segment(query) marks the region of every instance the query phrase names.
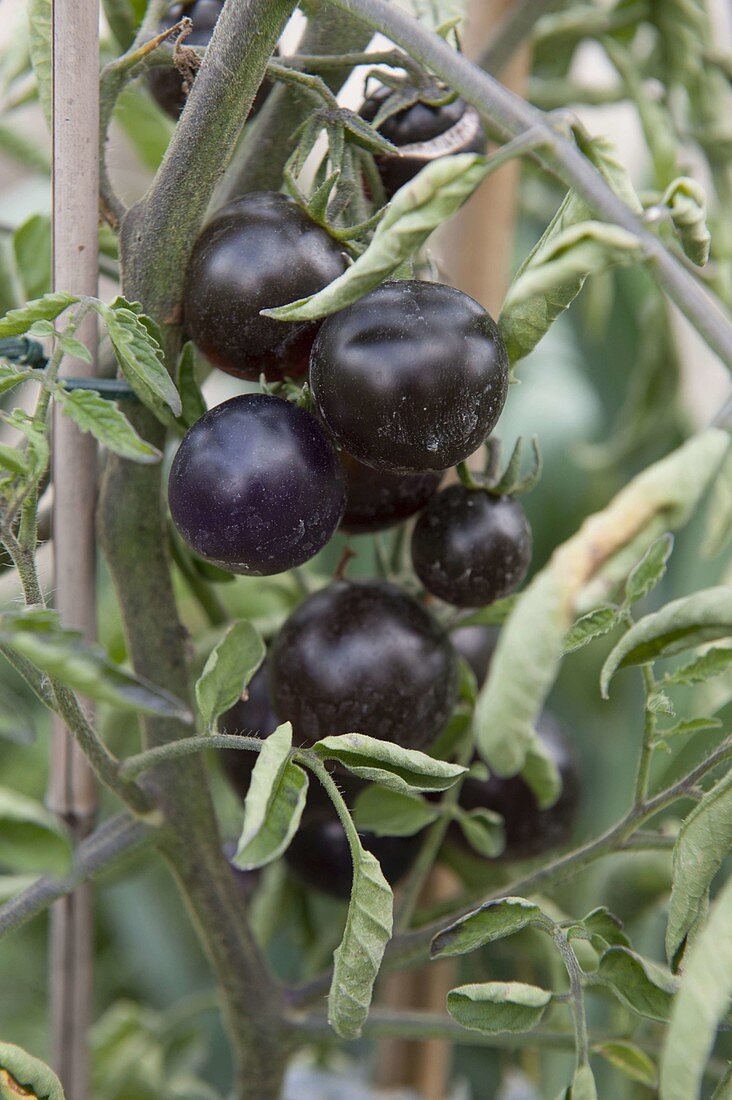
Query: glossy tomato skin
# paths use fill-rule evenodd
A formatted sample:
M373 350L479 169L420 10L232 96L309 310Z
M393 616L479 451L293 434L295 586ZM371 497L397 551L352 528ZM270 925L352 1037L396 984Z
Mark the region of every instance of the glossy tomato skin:
M172 518L181 535L197 554L228 571L253 575L268 575L283 572L310 559L327 543L341 519L345 502L345 492L338 459L320 424L308 411L278 398L257 394L237 396L209 410L186 434L176 454L170 472L168 494Z
M379 126L379 132L400 149L401 155L379 154L375 159L387 198L391 198L399 188L408 182L427 164L443 156L469 152L484 153L487 141L478 113L460 97L449 103L435 107L420 101L392 115ZM372 122L391 89L380 88L366 99L359 112L365 120Z
M260 316L261 309L279 306L321 290L345 270L346 260L341 247L327 232L311 220L290 197L274 192L252 192L223 207L205 227L196 240L186 273L184 296L185 327L193 342L216 367L238 377L256 381L263 372L269 380L280 380L286 376L298 377L307 370L309 353L320 322L283 322Z
M430 593L457 607L481 607L509 594L525 577L531 558L532 536L523 508L514 498L496 496L486 491L468 489L458 484L447 487L433 497L416 524L412 537L412 559L415 572Z
M280 725L270 699L266 661L252 677L247 689L247 698L238 702L219 718L219 729L223 734L253 736L264 740ZM224 749L219 755L225 773L235 791L243 797L248 789L253 769L259 753L246 750Z
M323 814L301 826L286 853L285 859L294 874L307 886L339 899L348 900L352 884L352 862L349 844L342 825L335 816ZM421 844L421 836L403 837L380 837L370 833L361 833L361 841L364 847L376 857L388 882L393 885L403 877L414 863Z
M314 344L310 364L310 382L316 408L341 448L368 466L396 472L442 471L475 452L494 426L505 404L508 382L508 357L495 323L477 301L449 286L415 280L386 282L324 322Z
M504 818L506 846L500 859L511 860L530 858L561 846L570 837L576 818L580 795L580 783L576 760L571 745L556 719L546 712L537 723L537 731L558 768L562 781L562 791L558 800L554 805L544 810L539 809L533 792L520 776L505 778L492 775L485 781L469 778L464 782L460 795L460 805L467 810L486 808L497 812ZM456 831L450 833L459 843L466 844L458 835Z
M306 599L284 625L271 650L270 681L275 709L311 742L332 734L357 732L419 750L428 747L450 716L457 694L457 666L455 652L442 628L417 602L389 583L340 581Z
M208 47L215 25L224 6L224 0L193 0L172 5L159 27L161 32L173 27L184 17L190 18L193 25L191 33L184 41L187 46ZM177 120L185 105L187 97L181 74L173 67L160 67L148 71L146 77L151 93L158 104L172 119ZM271 91L272 85L266 78L255 96L250 113L250 118L257 113Z
M496 628L478 625L458 627L450 632L450 639L458 654L465 659L475 675L479 688L483 683L487 676L499 633Z
M442 477L442 473L433 471L415 474L396 474L367 466L341 450L339 455L345 478L346 488L346 506L340 529L350 534L368 533L388 529L420 511L435 493Z

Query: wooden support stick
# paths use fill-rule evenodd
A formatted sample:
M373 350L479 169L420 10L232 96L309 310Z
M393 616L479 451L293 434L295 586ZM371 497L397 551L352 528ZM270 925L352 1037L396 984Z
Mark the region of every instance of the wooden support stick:
M99 0L53 0L53 288L87 296L97 294L98 260ZM68 418L55 414L53 428L53 469L54 503L53 526L55 602L65 625L80 629L89 641L96 636L94 509L96 492L96 445L91 435L82 435ZM86 886L53 906L50 943L50 1011L55 1066L70 1099L85 1100L89 1097L88 1030L91 1021L93 985L93 921L91 889ZM58 720L54 723L48 799L50 808L67 824L77 842L91 830L96 811L96 792L89 767L64 726ZM76 334L89 348L96 361L96 317L90 314ZM76 376L95 373L95 366L66 358L63 372Z

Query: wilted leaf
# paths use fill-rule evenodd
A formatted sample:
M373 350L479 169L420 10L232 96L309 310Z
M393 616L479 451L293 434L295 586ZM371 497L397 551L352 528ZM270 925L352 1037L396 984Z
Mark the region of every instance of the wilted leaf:
M603 697L607 698L609 683L618 669L648 662L673 655L706 642L732 635L732 589L721 586L700 591L669 603L659 611L641 619L623 636L607 658L601 674L601 686Z
M439 808L418 795L402 793L370 784L357 797L354 804L353 817L358 830L386 836L412 836L435 821L440 815Z
M25 1097L29 1100L64 1100L64 1092L60 1082L53 1072L45 1063L31 1055L21 1048L12 1044L0 1042L0 1100L20 1100Z
M343 939L334 954L334 971L328 998L328 1021L341 1038L351 1039L359 1036L370 1006L374 983L378 974L386 945L391 936L393 917L393 898L391 889L381 870L379 863L371 853L363 849L355 832L349 839L353 864L353 884Z
M538 1024L552 998L552 994L538 987L517 982L490 982L465 985L449 991L447 999L447 1009L451 1016L463 1026L470 1029L490 1033L529 1031Z
M124 458L141 463L156 463L162 458L161 453L154 447L142 439L115 402L106 400L93 390L77 389L66 391L60 385L55 394L56 402L62 410L82 431L91 433L105 448Z
M442 791L453 785L467 771L463 766L436 759L421 752L357 733L326 737L313 746L313 751L323 758L336 760L358 776L372 781L400 793L409 793L413 791Z
M660 1094L663 1100L693 1100L701 1095L701 1085L705 1066L712 1049L718 1024L727 1011L732 993L732 881L727 881L711 909L708 923L688 952L679 991L675 1002L660 1064Z
M529 926L535 926L550 932L554 924L537 904L518 897L508 897L502 899L490 901L436 934L431 943L431 957L436 958L469 953L490 942L507 937Z
M70 294L59 292L45 295L29 302L21 308L9 311L0 321L0 338L24 334L36 322L42 320L52 320L59 316L65 309L78 302L78 298Z
M666 935L666 952L669 963L673 965L689 933L706 911L710 887L724 860L732 849L732 772L728 774L704 796L682 823L674 848L672 889Z
M233 623L211 653L195 688L197 704L206 728L213 728L217 718L241 699L243 691L263 661L266 650L260 634L250 622L245 620Z
M489 172L486 159L476 154L465 153L437 159L431 162L393 197L377 227L369 246L346 271L318 293L274 309L262 311L265 315L281 320L310 320L324 317L356 301L391 275L417 250L434 230L455 214Z
M703 187L696 181L688 177L681 177L670 184L663 196L662 203L669 208L672 221L684 251L691 261L699 266L704 266L708 261L711 243L711 235L706 223L707 211L706 195Z
M308 778L303 770L289 759L292 742L292 727L288 722L277 728L264 742L255 764L245 801L243 827L234 861L237 866L245 870L256 869L278 858L288 847L299 825L307 796Z
M678 981L669 971L623 946L610 946L600 959L596 978L613 991L618 999L639 1015L662 1022L669 1020L674 992L678 989Z

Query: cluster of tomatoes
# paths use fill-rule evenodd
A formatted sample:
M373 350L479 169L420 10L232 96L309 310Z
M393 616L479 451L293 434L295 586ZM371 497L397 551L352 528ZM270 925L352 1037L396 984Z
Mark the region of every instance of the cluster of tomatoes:
M304 601L285 623L244 700L222 720L225 730L268 735L280 721L290 720L301 745L350 730L427 751L448 720L457 702L460 632L450 637L424 605L433 597L459 608L481 607L508 594L525 576L531 555L531 533L522 508L514 499L458 483L439 489L445 471L473 455L494 428L506 401L509 363L497 325L476 301L449 285L412 279L386 282L322 322L282 322L259 312L314 294L345 272L348 262L340 244L283 193L247 193L214 215L195 242L186 276L184 311L186 333L214 366L239 378L275 382L308 376L313 411L268 393L239 395L211 409L190 428L174 457L169 480L169 504L174 525L196 554L230 572L266 576L300 566L318 553L338 528L348 533L378 532L418 515L411 538L412 565L429 598L422 602L388 582L337 580ZM576 796L565 745L552 726L546 738L565 777L565 794L552 810L540 812L523 780L467 780L460 797L467 808L485 806L504 814L508 856L526 856L564 837ZM406 182L458 126L463 148L476 140L472 109L458 99L443 107L417 103L387 120L390 138L405 150L405 157L380 157L378 164L388 194ZM331 811L314 791L301 829L286 857L313 884L343 895L351 882L347 839ZM366 839L392 881L405 871L419 847L419 837ZM249 781L251 754L232 752L225 763L241 791ZM465 657L485 676L487 637L481 636L482 656L469 652L476 639L462 632ZM363 107L364 118L375 117L382 92ZM350 800L360 783L342 776Z

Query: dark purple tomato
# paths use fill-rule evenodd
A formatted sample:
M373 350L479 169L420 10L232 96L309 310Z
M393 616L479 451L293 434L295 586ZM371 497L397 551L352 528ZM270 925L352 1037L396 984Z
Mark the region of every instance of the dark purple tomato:
M285 859L294 874L307 886L339 899L349 899L352 883L352 862L349 844L340 821L333 817L323 815L301 826L286 853ZM403 877L414 863L421 845L421 837L379 837L371 833L361 833L361 841L364 847L376 857L388 882L393 885Z
M265 662L252 677L247 689L247 698L239 701L219 719L220 733L233 734L266 738L276 729L279 723L272 706L269 692L267 667ZM219 755L224 771L232 786L242 797L246 794L258 754L247 750L225 749Z
M458 681L456 655L445 632L417 602L389 583L340 581L306 599L287 620L274 643L270 658L270 682L275 709L304 737L312 742L328 735L357 732L419 750L427 747L444 726L456 700Z
M525 859L546 852L563 844L571 834L579 802L580 786L576 760L570 744L554 717L545 713L537 725L537 731L558 768L562 781L562 792L557 802L547 809L541 810L531 789L520 776L502 778L492 775L486 781L470 778L465 781L460 793L460 805L467 810L486 808L500 814L504 818L506 846L501 858L505 860ZM450 833L457 840L457 830Z
M381 154L374 158L388 199L395 192L410 180L427 164L444 156L467 152L484 153L487 140L477 111L460 97L450 103L439 106L432 106L420 101L392 115L377 127L380 133L400 149L401 155ZM373 120L392 89L380 88L366 99L360 110L361 116L369 122Z
M475 625L459 627L450 632L450 639L458 654L465 659L475 675L479 686L484 682L487 676L498 635L498 629L486 626Z
M473 453L492 430L505 404L508 382L508 357L497 327L487 312L472 298L447 285L414 280L387 282L324 321L311 353L310 381L316 408L341 447L362 462L375 468L401 472L444 470Z
M327 543L340 521L346 497L338 458L319 423L308 411L275 397L249 393L231 399L206 412L185 435L171 466L168 490L172 520L183 538L198 555L231 572L266 576L283 572L310 559Z
M442 476L441 472L430 471L414 474L397 474L367 466L342 450L339 455L346 481L346 507L340 528L350 534L358 534L383 530L399 523L420 511L437 490Z
M307 369L310 350L320 322L285 322L259 316L262 309L279 306L319 291L345 271L346 261L341 245L311 220L290 197L274 192L253 192L228 204L215 215L196 240L186 274L184 297L185 326L193 342L216 367L236 376L256 381L263 372L270 381L302 375Z
M413 531L411 549L414 569L427 591L457 607L481 607L507 595L525 578L531 558L532 542L531 531L522 506L511 497L498 497L484 490L474 490L455 483L435 495L421 515Z
M224 0L190 0L173 4L160 24L160 32L170 29L184 17L190 18L193 25L190 35L185 39L185 46L208 47L215 25L224 6ZM186 104L187 94L181 74L173 67L159 67L149 71L146 77L151 94L161 108L176 121ZM271 91L272 83L265 78L256 95L250 113L250 118L257 113Z

